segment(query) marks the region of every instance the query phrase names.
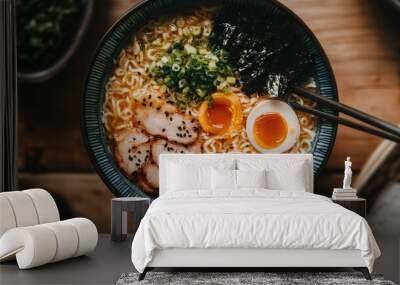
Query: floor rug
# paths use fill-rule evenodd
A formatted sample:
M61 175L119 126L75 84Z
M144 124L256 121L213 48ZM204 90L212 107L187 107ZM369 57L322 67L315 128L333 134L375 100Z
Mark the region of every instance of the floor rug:
M139 273L132 273L122 274L116 285L139 285L154 284L161 285L168 284L172 285L201 284L224 285L245 285L249 284L284 285L310 284L341 285L353 284L384 285L396 285L392 281L384 280L381 275L372 275L373 281L366 280L361 273L357 272L268 272L148 272L144 280L138 281Z

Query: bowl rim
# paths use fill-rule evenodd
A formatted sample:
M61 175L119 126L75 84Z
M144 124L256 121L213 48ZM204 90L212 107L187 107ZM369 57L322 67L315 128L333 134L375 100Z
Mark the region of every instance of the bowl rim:
M142 0L135 4L119 17L109 28L99 42L93 54L91 62L88 69L81 99L81 130L84 143L86 150L94 168L102 180L111 192L117 197L124 196L138 196L152 198L133 182L126 177L115 163L115 157L105 149L103 155L107 156L111 155L112 160L111 165L107 167L108 171L103 170L104 166L100 164L91 145L92 144L87 127L87 120L86 99L93 71L97 62L100 53L117 28L122 25L124 20L132 14L136 13L146 5L152 2L163 2L163 5L170 4L169 2L174 0ZM332 66L327 55L320 42L312 31L301 18L285 5L276 0L270 0L271 7L276 7L294 19L304 31L311 41L318 54L325 70L325 76L329 77L330 93L334 100L339 101L339 97L337 85ZM328 134L319 145L319 134L321 130L320 121L318 120L317 132L313 141L314 146L311 153L316 149L323 153L318 156L314 155L314 176L318 176L326 164L331 154L336 139L338 123L324 122L324 129ZM323 111L337 116L339 112L322 107ZM97 118L98 128L104 130L103 121ZM100 139L99 143L109 150L108 142ZM128 183L128 191L119 189L122 183ZM201 4L210 2L199 0L192 0L191 3ZM257 0L243 0L248 4L257 2ZM108 172L116 172L111 174L118 176L110 178ZM225 3L230 0L220 0L219 3L223 2ZM97 92L103 92L101 89ZM99 130L100 135L102 130ZM113 168L112 164L116 165ZM236 2L242 0L235 0Z

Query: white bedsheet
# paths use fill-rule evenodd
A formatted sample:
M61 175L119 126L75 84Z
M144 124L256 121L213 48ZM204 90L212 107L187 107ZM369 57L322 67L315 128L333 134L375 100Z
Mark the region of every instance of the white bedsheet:
M136 269L141 273L152 258L155 249L176 248L250 248L329 249L359 249L367 266L372 273L373 261L380 256L380 252L369 226L362 217L334 203L327 198L322 196L304 192L257 189L249 189L231 192L220 192L218 196L196 191L188 191L176 193L168 193L156 199L152 204L141 222L132 244L132 261Z

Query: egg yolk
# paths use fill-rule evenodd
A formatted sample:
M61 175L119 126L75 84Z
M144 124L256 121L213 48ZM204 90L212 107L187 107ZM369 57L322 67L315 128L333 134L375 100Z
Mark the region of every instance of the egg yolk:
M214 132L219 133L225 133L230 126L232 121L233 114L232 110L230 106L224 102L215 102L209 106L207 112L207 120L209 125L217 131Z
M264 148L269 149L277 148L276 147L283 143L286 138L288 133L288 129L286 121L279 113L269 113L262 115L256 119L254 125L253 130L254 136L256 143Z
M201 105L199 111L199 122L203 130L211 134L218 135L222 135L241 125L242 124L243 116L239 97L234 94L226 95L223 93L217 92L212 95L213 100L212 104L205 100Z

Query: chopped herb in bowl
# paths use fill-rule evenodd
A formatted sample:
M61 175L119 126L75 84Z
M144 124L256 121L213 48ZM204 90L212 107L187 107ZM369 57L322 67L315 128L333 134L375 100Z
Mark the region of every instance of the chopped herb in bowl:
M16 0L17 18L17 34L18 56L18 66L24 72L30 72L39 70L48 67L57 61L66 51L80 23L81 13L81 0Z
M155 63L150 67L150 71L154 77L158 84L163 84L170 90L175 93L175 98L179 104L186 105L192 102L201 102L207 100L211 100L211 95L215 90L225 91L236 84L236 78L233 70L228 61L228 55L225 50L216 48L211 48L206 44L194 45L177 42Z

